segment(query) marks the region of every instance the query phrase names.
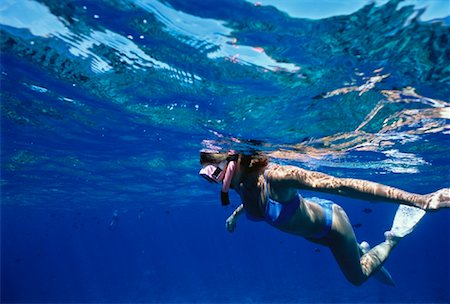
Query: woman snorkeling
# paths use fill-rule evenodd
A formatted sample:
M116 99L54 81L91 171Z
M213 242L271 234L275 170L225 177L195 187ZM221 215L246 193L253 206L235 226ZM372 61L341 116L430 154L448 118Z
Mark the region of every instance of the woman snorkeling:
M261 154L248 155L232 153L219 153L201 152L200 157L201 169L199 174L211 182L222 183L221 201L224 206L229 204L228 192L230 188L236 191L243 201L226 221L227 230L234 231L238 217L245 211L248 218L255 221L265 221L279 230L303 237L310 241L329 247L346 278L354 285L361 285L382 266L403 235L392 233L385 233L386 240L370 250L365 246L360 246L357 242L352 226L345 212L339 205L324 200L304 199L297 190L309 190L342 195L354 198L376 201L384 201L413 206L428 211L450 206L450 189L446 188L430 194L423 195L411 193L392 187L365 180L348 178L338 178L320 172L310 171L293 166L271 164L266 156Z

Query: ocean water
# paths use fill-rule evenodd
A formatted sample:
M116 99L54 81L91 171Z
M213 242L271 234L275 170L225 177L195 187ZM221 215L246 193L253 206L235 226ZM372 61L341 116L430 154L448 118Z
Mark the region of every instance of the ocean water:
M200 149L259 151L269 154L273 162L294 165L335 175L373 180L418 193L427 193L449 186L450 85L449 6L447 0L369 1L310 1L100 0L96 1L6 0L0 4L1 78L1 303L138 303L449 303L449 210L427 213L414 232L400 243L385 265L397 283L393 288L371 279L358 288L346 282L329 250L242 217L234 234L226 231L224 222L233 209L220 207L219 189L198 178ZM352 221L358 239L374 244L383 240L383 232L390 228L397 206L310 192L303 195L330 199L343 206ZM240 202L234 193L231 197L234 207Z

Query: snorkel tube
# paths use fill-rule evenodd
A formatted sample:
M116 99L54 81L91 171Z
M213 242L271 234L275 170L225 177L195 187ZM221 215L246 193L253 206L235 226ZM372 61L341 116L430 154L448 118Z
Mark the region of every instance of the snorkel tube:
M224 178L223 181L221 193L221 202L222 206L225 206L230 204L229 196L228 194L233 176L236 170L236 160L230 160L227 165ZM237 159L237 155L234 155L229 158L233 157L233 159Z

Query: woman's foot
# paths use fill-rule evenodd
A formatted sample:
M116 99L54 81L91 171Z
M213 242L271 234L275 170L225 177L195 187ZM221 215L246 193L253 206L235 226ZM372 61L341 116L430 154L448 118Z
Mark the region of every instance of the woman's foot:
M436 210L442 208L450 208L450 188L444 188L428 195L426 210Z
M403 237L395 235L392 231L386 231L384 234L386 241L387 242L391 243L394 246L398 244L398 243Z

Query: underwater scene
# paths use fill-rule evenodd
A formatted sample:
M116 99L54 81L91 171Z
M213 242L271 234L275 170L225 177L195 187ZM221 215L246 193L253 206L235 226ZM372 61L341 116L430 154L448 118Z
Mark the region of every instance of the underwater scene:
M199 151L261 153L277 164L295 166L340 177L366 179L424 195L450 186L450 8L447 0L366 1L304 0L5 0L0 3L1 93L1 303L449 303L450 209L427 212L411 234L401 240L384 265L396 283L392 287L372 278L359 287L349 284L328 248L243 217L232 234L226 228L226 220L241 201L236 192L230 192L231 206L220 206L220 186L207 184L200 176ZM348 215L358 241L379 244L391 226L399 204L350 198L338 195L303 190L302 196L331 200L342 207Z

